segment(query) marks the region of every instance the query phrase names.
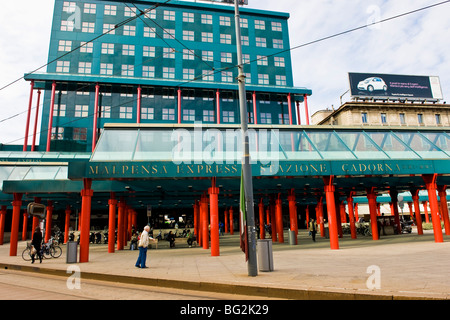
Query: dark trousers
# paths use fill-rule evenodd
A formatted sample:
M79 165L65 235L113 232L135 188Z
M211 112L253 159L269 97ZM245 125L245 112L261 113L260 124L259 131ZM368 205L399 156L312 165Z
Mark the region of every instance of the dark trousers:
M316 231L311 231L312 240L315 242L316 240L315 241Z

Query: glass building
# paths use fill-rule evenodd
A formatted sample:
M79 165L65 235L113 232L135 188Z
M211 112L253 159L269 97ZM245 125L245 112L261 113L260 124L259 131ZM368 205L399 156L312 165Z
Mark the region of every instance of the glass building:
M39 150L43 151L92 151L104 125L108 123L178 123L233 124L240 123L237 78L236 34L234 20L234 6L184 1L135 1L129 2L90 0L67 1L56 0L49 52L49 65L46 73L34 73L25 77L37 89L45 89ZM312 92L305 88L294 88L293 82L288 25L289 14L251 9L246 7L241 9L241 20L244 70L246 78L249 124L298 124L298 108Z

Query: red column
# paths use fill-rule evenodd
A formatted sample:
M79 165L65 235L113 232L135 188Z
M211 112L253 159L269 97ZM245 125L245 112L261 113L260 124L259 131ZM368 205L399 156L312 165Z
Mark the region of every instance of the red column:
M26 241L27 239L27 232L28 218L28 214L26 210L23 213L23 220L22 237L22 241Z
M229 232L228 222L229 220L229 213L228 209L225 208L224 215L224 228L225 228L224 232L227 233Z
M289 124L292 125L293 123L292 109L291 94L289 93L287 97L288 103L289 120Z
M351 234L351 238L356 240L357 236L355 222L354 212L353 205L353 198L354 192L350 192L347 197L348 210L349 214L350 226Z
M141 113L142 89L140 85L139 84L137 91L137 123L140 124L141 122Z
M396 225L397 223L397 228L398 234L401 234L402 230L399 217L398 204L398 192L394 190L391 190L390 193L392 204L394 218Z
M265 239L265 235L264 218L264 205L263 200L261 197L260 202L258 205L259 209L259 215L260 233L260 239Z
M319 225L320 225L321 237L325 237L324 221L323 212L323 197L319 197L316 207L316 219ZM308 210L308 207L307 208Z
M67 243L68 241L69 236L70 220L71 210L70 205L67 205L65 212L65 226L64 239L64 243Z
M51 139L52 129L53 120L54 108L55 101L56 87L56 81L53 81L52 88L51 98L49 119L47 136L47 140L46 151L49 152L50 152Z
M334 176L329 176L323 178L325 184L324 189L326 198L327 210L328 222L330 242L330 248L333 250L338 250L339 248L338 230L337 225L338 222L336 216L335 195L334 197L335 187L333 184Z
M3 245L4 241L4 232L6 215L7 211L7 207L5 206L1 206L0 213L0 245Z
M276 205L275 201L271 196L270 205L271 222L272 238L272 242L277 242L278 237L277 236L277 228L276 209Z
M410 215L412 221L414 216L413 213L413 204L412 202L408 202L408 204Z
M217 120L217 124L220 124L221 123L220 119L221 114L220 109L220 93L218 89L217 88L216 95L216 108Z
M378 228L377 223L377 216L376 201L377 195L375 191L375 187L371 187L367 189L367 196L369 204L370 218L371 223L372 235L373 240L379 240Z
M48 201L46 209L47 211L46 219L45 236L45 242L48 242L51 236L52 222L53 209L53 205L52 201Z
M420 208L419 197L419 190L417 189L413 189L409 192L411 192L414 205L415 217L416 219L417 231L419 235L423 235L423 230L421 214Z
M438 208L438 202L436 193L437 189L436 178L437 180L437 174L432 174L428 175L422 175L425 182L428 193L432 221L435 240L435 242L439 243L443 242L443 237Z
M30 122L31 113L33 96L34 84L34 80L31 80L30 86L31 84L30 92L28 109L27 116L26 124L24 141L23 150L24 152L27 151L28 139L29 132Z
M229 212L229 218L230 222L229 220L230 228L230 235L233 235L234 233L234 226L233 213L233 209L234 208L230 207Z
M307 95L304 95L305 112L305 116L307 125L309 125L310 124L309 117L308 100Z
M109 208L108 230L108 253L114 253L115 251L115 243L116 217L117 205L118 201L114 198L114 194L111 194L111 197L108 202Z
M216 187L216 180L214 177L212 180L212 186L209 190L210 206L210 226L211 248L211 256L220 256L219 233L219 215L218 200L219 188Z
M194 212L194 233L197 239L197 241L199 241L198 237L199 235L199 231L198 233L199 227L199 204L197 200L196 200L193 206Z
M445 185L441 185L443 186L438 186L438 190L440 199L441 207L441 213L445 228L445 233L446 235L450 235L450 227L449 214L447 202L447 194L446 190L447 186Z
M298 233L297 212L297 207L296 203L295 190L291 189L288 195L289 208L290 224L290 230L295 232L295 244L298 244Z
M100 88L99 84L96 84L95 91L95 101L94 110L93 125L92 144L92 152L94 152L97 141L98 114L99 104L99 92Z
M280 243L284 243L283 225L282 208L282 202L281 195L279 194L277 199L276 200L276 216L277 226L278 242Z
M22 194L20 193L14 193L13 207L12 220L11 230L10 243L10 256L17 256L18 235L19 229L20 211L22 203Z
M177 111L178 115L178 124L181 124L182 115L181 112L181 89L179 88L177 92L178 96L178 101L177 105L178 113Z
M208 225L209 227L208 218L208 196L204 194L201 199L200 211L201 217L201 223L202 231L201 229L202 237L202 245L203 249L209 249L209 234Z
M41 94L41 90L38 90L38 94L36 107L35 118L33 136L33 143L32 141L31 151L35 151L36 140L38 121L39 114L40 100ZM33 231L34 233L34 228Z
M89 261L89 242L90 230L91 208L91 202L93 194L93 190L91 189L92 183L92 179L83 179L84 188L81 192L82 200L82 206L81 208L82 212L81 216L82 222L81 220L80 241L80 249L79 262L84 263Z
M257 109L257 102L256 97L256 93L254 90L253 95L253 112L254 124L258 124Z

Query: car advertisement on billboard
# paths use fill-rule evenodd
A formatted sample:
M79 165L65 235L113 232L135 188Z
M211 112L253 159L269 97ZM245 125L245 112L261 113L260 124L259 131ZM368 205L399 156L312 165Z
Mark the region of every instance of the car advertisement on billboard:
M382 74L356 73L349 73L350 87L352 97L367 98L374 98L396 100L441 100L443 99L439 77L402 75Z

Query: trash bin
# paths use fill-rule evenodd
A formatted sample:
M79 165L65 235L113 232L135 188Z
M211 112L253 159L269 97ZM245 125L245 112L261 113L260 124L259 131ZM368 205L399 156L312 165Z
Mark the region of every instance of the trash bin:
M289 245L296 245L297 243L296 239L296 235L295 231L289 230L288 233Z
M261 239L257 241L257 246L258 260L259 270L262 272L270 272L274 270L273 259L272 239Z
M77 257L78 245L76 241L68 241L66 245L67 252L66 253L66 263L77 263Z

